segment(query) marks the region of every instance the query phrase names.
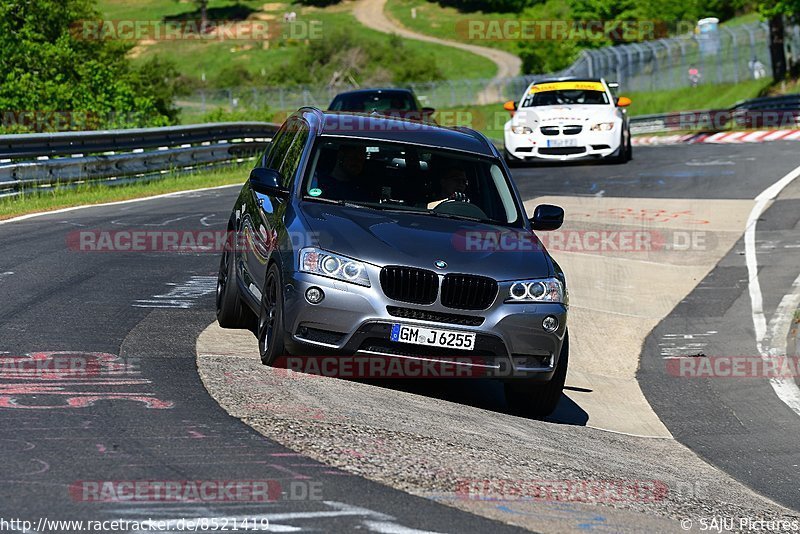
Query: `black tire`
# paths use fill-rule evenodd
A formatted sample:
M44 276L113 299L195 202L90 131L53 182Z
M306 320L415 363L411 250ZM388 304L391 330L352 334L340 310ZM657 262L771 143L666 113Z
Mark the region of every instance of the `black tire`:
M505 383L505 393L507 405L514 413L525 416L538 418L550 415L555 409L561 397L565 382L568 365L569 347L568 336L566 334L555 372L550 381L545 383L528 380L521 380Z
M626 143L624 133L621 136L619 152L616 156L612 156L610 159L612 163L619 164L623 164L628 162L630 158L630 147L629 143L630 142Z
M510 153L504 148L504 158L508 167L511 168L519 167L523 165L522 161L510 155Z
M629 131L627 146L626 148L625 161L630 161L633 159L632 152L632 140Z
M240 296L234 266L234 251L226 244L221 258L216 291L216 308L217 320L222 328L237 329L244 329L251 328L255 318L252 313L243 303Z
M273 365L278 358L285 355L283 313L282 284L280 270L277 265L273 263L268 270L262 293L257 333L261 360L264 365Z

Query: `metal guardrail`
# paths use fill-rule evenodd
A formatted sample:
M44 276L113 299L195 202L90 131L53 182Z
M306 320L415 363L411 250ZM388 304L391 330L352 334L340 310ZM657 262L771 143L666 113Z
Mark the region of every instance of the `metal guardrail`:
M636 116L630 119L632 134L654 133L681 130L724 130L732 127L749 128L777 128L800 127L800 93L773 97L763 97L742 101L728 109L701 110Z
M144 179L169 171L183 171L240 161L255 155L265 148L279 125L259 122L240 122L140 129L8 135L0 135L0 193L4 196L16 194L26 188L125 178L127 182Z

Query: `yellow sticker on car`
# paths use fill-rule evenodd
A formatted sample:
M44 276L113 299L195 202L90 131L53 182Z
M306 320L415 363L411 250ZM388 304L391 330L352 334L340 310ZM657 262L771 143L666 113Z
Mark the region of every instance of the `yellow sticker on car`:
M555 82L535 85L531 87L529 93L532 94L541 92L545 92L563 90L580 90L605 91L603 84L599 82L583 81L571 81L567 82Z

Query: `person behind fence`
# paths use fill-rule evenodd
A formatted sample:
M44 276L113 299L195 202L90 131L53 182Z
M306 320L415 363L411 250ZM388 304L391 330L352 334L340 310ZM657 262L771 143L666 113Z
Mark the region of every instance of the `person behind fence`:
M748 62L748 67L754 79L758 80L764 78L766 75L766 69L763 63L755 56Z

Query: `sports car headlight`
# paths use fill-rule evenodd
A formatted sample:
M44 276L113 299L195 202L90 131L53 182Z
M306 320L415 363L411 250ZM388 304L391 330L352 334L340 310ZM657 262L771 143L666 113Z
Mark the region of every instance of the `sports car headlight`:
M530 127L522 125L515 125L511 127L511 129L514 134L529 134L533 131Z
M545 279L518 281L512 283L508 290L508 295L504 302L509 303L521 303L540 302L565 303L565 293L563 284L558 278L547 278Z
M598 123L591 126L590 130L593 131L607 131L612 130L614 126L614 122L604 122L602 123Z
M315 248L306 248L301 250L300 255L300 271L315 274L348 282L363 286L370 287L369 277L368 277L365 264L361 262L333 253Z

